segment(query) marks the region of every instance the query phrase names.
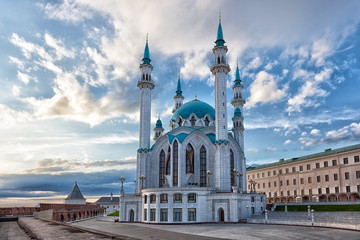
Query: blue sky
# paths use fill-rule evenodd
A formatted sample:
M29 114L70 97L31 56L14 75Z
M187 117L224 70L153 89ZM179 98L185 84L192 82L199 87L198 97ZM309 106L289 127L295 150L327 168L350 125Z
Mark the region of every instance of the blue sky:
M17 205L33 206L36 202L57 201L67 195L76 180L88 200L118 192L120 187L119 177L123 175L127 178L124 189L129 192L133 190L139 124L138 119L139 91L136 85L139 78L139 67L144 49L146 33L149 33L150 54L154 68L153 75L156 85L152 95L152 123L159 113L167 132L173 104L178 72L180 71L185 102L193 99L196 91L199 99L214 106L214 79L209 69L213 60L212 50L216 36L218 14L221 9L224 38L228 47L228 59L232 69L228 77L228 116L234 115L230 103L232 95L231 83L234 79L234 70L238 61L244 86L244 93L247 103L244 108L245 124L245 151L248 164L260 164L320 152L327 148L336 148L359 143L360 137L360 28L359 1L211 1L199 0L195 1L87 1L83 0L51 1L30 1L14 0L0 3L0 111L0 206Z

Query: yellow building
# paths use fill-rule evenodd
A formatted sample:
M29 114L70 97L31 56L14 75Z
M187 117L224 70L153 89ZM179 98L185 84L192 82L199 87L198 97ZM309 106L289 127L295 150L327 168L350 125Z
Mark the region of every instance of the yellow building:
M307 202L360 201L359 197L360 193L360 144L337 149L327 149L323 152L286 160L282 159L276 162L247 169L248 189L255 186L255 191L266 193L268 203L291 202Z

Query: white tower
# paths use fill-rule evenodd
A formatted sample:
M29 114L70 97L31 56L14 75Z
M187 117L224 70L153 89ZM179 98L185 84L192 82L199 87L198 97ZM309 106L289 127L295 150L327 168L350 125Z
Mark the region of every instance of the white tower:
M214 64L211 68L211 72L215 75L215 130L216 136L215 171L215 185L221 192L230 192L231 188L230 183L230 176L231 172L230 165L228 139L227 116L227 73L231 70L227 63L226 54L228 50L224 43L221 23L221 19L219 16L219 23L218 27L216 44L213 50L215 60Z
M159 117L156 123L156 127L154 129L154 135L153 139L155 142L161 137L163 132L164 132L164 128L162 126L162 121L160 119L160 114Z
M137 157L137 164L136 193L139 194L142 188L146 187L146 180L144 182L144 178L146 179L146 160L149 156L148 157L150 146L150 134L151 112L151 91L155 86L155 85L151 78L151 73L153 69L151 63L148 44L148 38L146 38L146 44L144 52L144 56L140 65L141 77L137 84L140 90L140 122L139 143L139 147ZM139 179L142 177L143 179Z
M175 103L174 109L173 107L172 113L173 113L181 106L182 106L184 98L182 95L181 85L180 78L180 72L178 76L178 80L176 94L174 97Z

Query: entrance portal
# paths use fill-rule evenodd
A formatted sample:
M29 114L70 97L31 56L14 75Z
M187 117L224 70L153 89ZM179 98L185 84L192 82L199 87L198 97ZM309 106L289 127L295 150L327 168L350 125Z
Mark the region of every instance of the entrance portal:
M129 213L129 220L130 222L134 222L134 211L131 209Z
M224 222L224 210L221 208L220 207L218 211L219 217L219 222Z

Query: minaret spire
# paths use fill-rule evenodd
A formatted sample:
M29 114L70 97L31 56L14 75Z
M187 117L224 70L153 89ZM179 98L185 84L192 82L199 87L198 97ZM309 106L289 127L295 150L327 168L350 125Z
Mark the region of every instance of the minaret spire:
M219 14L219 21L217 35L217 40L215 42L217 47L218 46L224 46L225 42L223 38L223 34L221 22L221 11Z
M175 105L172 111L173 113L181 106L182 106L184 98L182 94L181 84L180 75L180 70L178 74L178 78L176 94L174 97L175 103Z

